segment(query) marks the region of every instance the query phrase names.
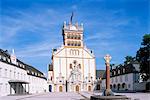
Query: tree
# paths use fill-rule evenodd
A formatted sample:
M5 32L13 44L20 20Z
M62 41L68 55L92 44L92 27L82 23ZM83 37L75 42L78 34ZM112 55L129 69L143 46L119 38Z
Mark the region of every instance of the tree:
M110 69L112 70L115 65L116 64L110 64Z
M136 59L140 64L140 72L142 76L143 81L148 81L146 80L150 79L150 34L145 34L143 37L143 38L140 49L138 50L136 55Z
M133 60L134 62L135 57L130 56L126 56L125 59L124 64L126 65L132 62Z

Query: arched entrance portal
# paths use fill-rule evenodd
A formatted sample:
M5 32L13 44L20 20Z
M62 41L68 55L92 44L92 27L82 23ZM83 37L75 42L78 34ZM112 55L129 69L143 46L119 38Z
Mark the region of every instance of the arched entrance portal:
M88 86L88 91L91 91L91 86Z
M52 92L52 85L49 85L49 92Z
M59 86L59 92L62 92L63 91L62 86Z
M76 85L76 92L79 92L79 87L80 86Z

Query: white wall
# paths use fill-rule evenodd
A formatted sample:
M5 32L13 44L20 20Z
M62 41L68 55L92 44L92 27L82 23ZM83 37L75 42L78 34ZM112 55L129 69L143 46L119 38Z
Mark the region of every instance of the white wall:
M80 70L82 74L81 77L81 79L82 83L84 79L89 76L89 72L91 76L89 77L93 77L93 80L95 80L96 68L95 62L95 58L93 54L91 54L89 50L86 48L70 48L66 47L68 48L62 46L61 48L57 49L57 51L52 54L54 54L53 57L53 62L52 60L53 66L54 78L54 82L56 85L57 77L59 77L61 71L61 74L64 78L64 82L67 79L68 80L71 70L70 68L70 64L73 64L74 60L76 60L78 64L81 64L81 68ZM50 73L49 72L49 77L51 77Z
M117 87L118 83L119 84L121 85L122 88L122 85L124 82L127 86L127 89L130 90L134 90L133 87L134 82L133 81L133 73L128 73L130 74L126 74L113 77L110 78L110 84L113 86L115 83ZM106 79L103 79L102 82L102 88L105 89L106 85L105 87L105 83ZM120 77L122 77L122 82L120 78ZM117 80L117 81L116 82L116 80ZM116 89L117 89L118 88L116 88Z
M38 93L46 91L44 90L48 91L47 81L45 79L29 75L28 76L26 70L19 68L13 65L8 64L0 61L0 96L2 96L9 95L10 93L10 83L9 85L8 81L13 80L17 80L29 82L29 89L30 89L29 92L32 93ZM11 88L13 94L14 94L14 90ZM23 87L25 87L24 84ZM28 84L27 86L26 84L27 88L28 86ZM26 87L27 90L28 92L28 88L27 89Z

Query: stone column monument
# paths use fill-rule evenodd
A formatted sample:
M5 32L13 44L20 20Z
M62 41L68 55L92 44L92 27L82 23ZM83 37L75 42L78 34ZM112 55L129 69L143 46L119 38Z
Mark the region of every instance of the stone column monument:
M103 94L105 96L115 95L111 92L110 85L110 61L112 57L108 54L104 57L106 68L106 89Z
M130 100L132 99L127 97L124 95L114 95L110 88L110 63L111 57L108 53L104 58L106 66L106 88L103 93L102 95L95 95L90 97L90 100Z

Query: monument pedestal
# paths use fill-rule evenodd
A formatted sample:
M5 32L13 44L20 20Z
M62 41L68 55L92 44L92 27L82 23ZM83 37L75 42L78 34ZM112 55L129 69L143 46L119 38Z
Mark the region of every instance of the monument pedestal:
M104 89L102 96L114 96L114 93L110 90L112 89L106 89L105 91Z
M91 96L90 100L131 100L131 98L129 98L123 95L119 95L109 96L105 96L97 95L95 96Z

